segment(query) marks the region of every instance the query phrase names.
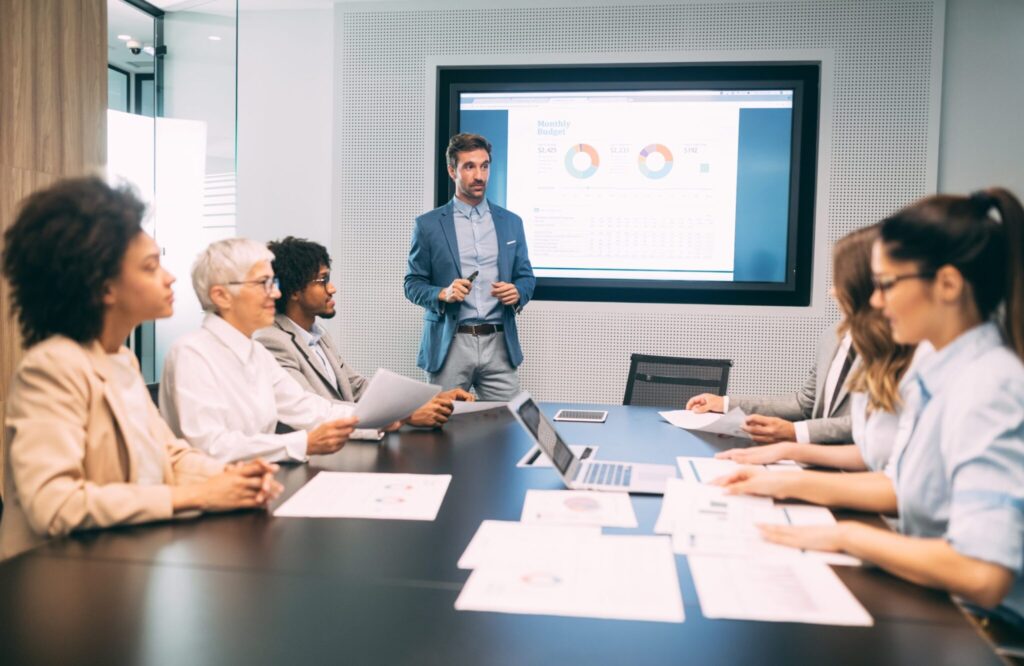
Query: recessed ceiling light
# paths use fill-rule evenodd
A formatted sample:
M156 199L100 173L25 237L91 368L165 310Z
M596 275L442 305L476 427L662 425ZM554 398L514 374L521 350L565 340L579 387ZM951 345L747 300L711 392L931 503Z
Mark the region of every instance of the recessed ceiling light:
M221 37L219 36L214 35L210 35L208 39L212 41L221 41Z
M127 41L132 39L133 38L129 35L125 34L121 34L117 35L117 40Z

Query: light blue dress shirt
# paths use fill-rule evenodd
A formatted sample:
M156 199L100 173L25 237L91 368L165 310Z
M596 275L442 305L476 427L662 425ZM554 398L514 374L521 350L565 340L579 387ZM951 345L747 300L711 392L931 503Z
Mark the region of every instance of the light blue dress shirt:
M889 463L898 436L900 417L907 399L907 381L900 381L900 402L893 413L877 409L869 410L868 395L863 392L855 392L850 394L852 436L868 468L873 471L884 471ZM934 349L928 341L922 341L916 348L912 361L903 377L909 377L924 360L934 353Z
M474 207L455 197L453 217L460 257L462 276L466 278L475 271L479 272L470 292L460 308L458 320L460 324L501 323L503 306L499 300L490 294L493 283L498 281L498 243L492 216L486 199Z
M294 324L300 335L304 344L309 347L320 363L321 368L324 372L326 377L337 387L339 388L336 374L328 359L325 351L319 343L325 331L317 323L313 323L313 331L308 331L293 321L289 319Z
M1024 407L1024 364L1004 343L997 325L987 322L968 331L912 368L902 382L905 404L888 473L893 478L898 501L900 533L925 538L945 538L959 554L1005 567L1016 575L1015 582L996 613L1018 623L1024 622Z

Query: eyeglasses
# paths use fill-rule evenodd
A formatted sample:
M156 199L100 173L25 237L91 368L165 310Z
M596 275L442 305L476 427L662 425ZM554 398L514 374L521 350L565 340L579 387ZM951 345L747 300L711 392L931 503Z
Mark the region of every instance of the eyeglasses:
M329 274L324 276L316 278L311 281L312 284L319 284L326 289L327 284L330 283L331 278Z
M935 277L935 272L925 272L923 273L918 273L893 276L872 276L872 282L874 289L879 291L884 294L891 290L895 285L904 280L915 279L931 279Z
M280 286L279 280L276 276L272 276L262 279L243 281L232 281L225 283L229 285L242 285L251 284L262 285L267 295L269 295L278 290Z

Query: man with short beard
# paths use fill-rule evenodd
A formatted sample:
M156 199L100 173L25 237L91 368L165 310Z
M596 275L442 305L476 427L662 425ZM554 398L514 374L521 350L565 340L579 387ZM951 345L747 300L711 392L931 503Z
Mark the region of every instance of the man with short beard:
M288 236L267 246L274 255L272 266L280 284L280 296L275 303L276 312L273 325L257 331L255 337L275 358L281 366L307 390L330 400L353 403L359 400L369 385L369 380L357 372L342 359L330 335L316 321L317 317L328 319L335 315L335 288L330 279L331 261L326 249L320 244ZM452 413L454 400L473 400L472 395L461 390L443 392L413 413L406 421L411 425L433 427L442 426Z

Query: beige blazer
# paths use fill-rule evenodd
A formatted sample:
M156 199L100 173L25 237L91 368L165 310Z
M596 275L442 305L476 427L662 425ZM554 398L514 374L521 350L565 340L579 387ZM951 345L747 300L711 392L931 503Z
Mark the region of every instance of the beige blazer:
M83 345L62 336L55 336L33 346L23 358L13 378L5 419L6 475L4 506L0 527L0 560L42 543L46 537L68 534L72 531L168 519L173 516L171 485L194 483L221 472L224 466L176 439L151 402L147 402L149 434L166 444L163 485L138 485L133 448L125 440L127 418L124 405L114 385L107 382L111 362L98 343Z

